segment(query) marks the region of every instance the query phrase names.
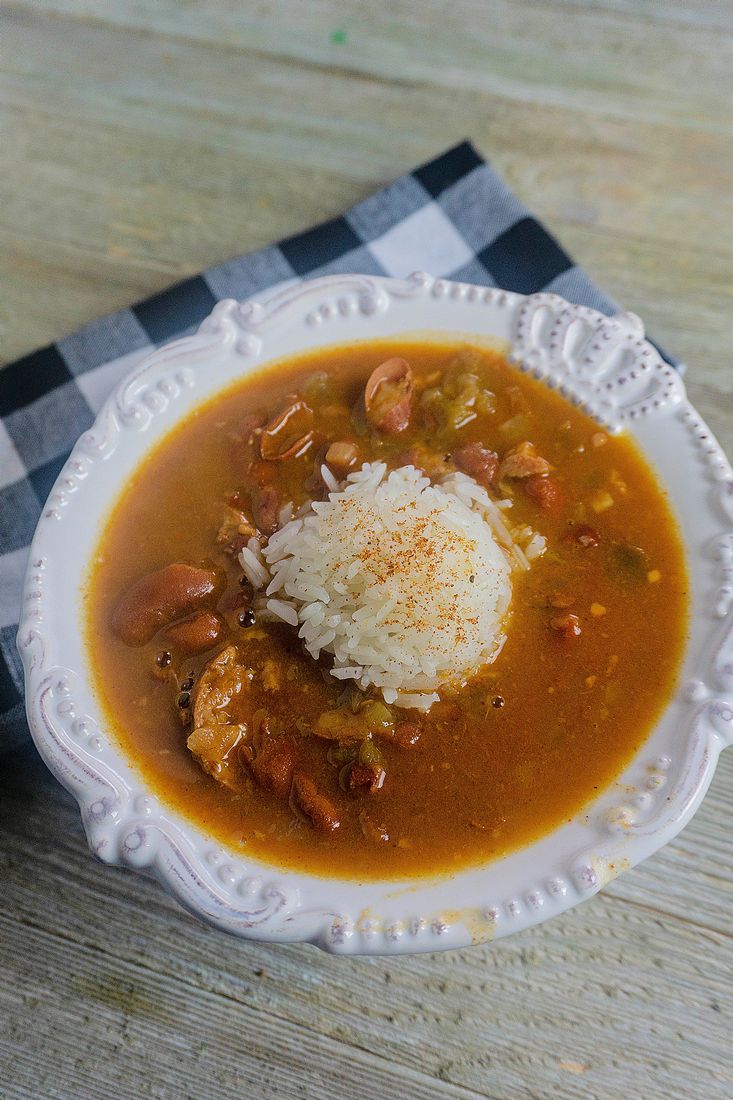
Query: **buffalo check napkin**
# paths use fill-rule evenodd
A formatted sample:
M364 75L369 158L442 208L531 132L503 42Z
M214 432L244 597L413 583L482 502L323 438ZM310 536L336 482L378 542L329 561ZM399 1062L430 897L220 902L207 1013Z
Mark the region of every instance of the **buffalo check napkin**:
M43 504L75 440L91 423L110 391L154 347L195 329L221 298L259 296L308 277L339 273L361 273L402 277L418 269L457 280L529 293L546 290L611 315L618 307L595 286L467 141L378 191L337 218L265 248L223 263L133 306L103 318L0 370L0 753L27 738L21 667L15 643L22 585L30 541Z

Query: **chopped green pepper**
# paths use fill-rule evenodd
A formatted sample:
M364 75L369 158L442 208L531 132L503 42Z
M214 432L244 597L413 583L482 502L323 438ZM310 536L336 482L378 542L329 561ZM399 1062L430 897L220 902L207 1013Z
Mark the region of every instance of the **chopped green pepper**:
M360 763L366 765L373 765L384 766L384 756L374 742L370 739L366 739L360 746L358 755Z
M630 544L615 542L611 548L612 561L624 580L636 582L646 581L647 574L650 568L648 556L642 548Z

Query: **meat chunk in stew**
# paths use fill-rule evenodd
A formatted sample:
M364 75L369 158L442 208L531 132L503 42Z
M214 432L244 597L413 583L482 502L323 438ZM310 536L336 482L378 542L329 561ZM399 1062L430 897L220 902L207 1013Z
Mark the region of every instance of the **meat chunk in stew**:
M242 762L239 752L247 733L246 726L239 724L222 724L195 728L187 740L187 747L205 771L227 787L238 788L242 781Z
M284 736L276 738L269 738L256 754L250 765L253 776L259 785L273 794L280 800L286 801L290 794L295 769L299 761L299 750L293 737Z
M291 795L291 806L299 816L304 817L318 830L324 832L332 832L340 827L341 823L338 811L334 803L320 791L314 779L306 771L298 770L294 773Z
M245 695L252 681L253 671L239 662L237 648L231 644L209 662L201 673L195 688L193 712L194 728L232 723L232 706Z
M194 728L187 741L188 747L207 772L226 785L236 787L241 783L243 759L241 750L249 734L249 727L246 722L237 720L233 712L233 704L239 701L251 683L251 671L239 663L236 647L230 645L209 662L200 675L194 689L192 719Z
M550 469L548 461L540 455L533 443L526 441L507 451L499 467L499 477L523 479L538 475L546 475Z
M216 545L232 556L236 556L247 544L250 538L256 536L257 530L252 520L240 505L240 494L234 494L232 501L225 506L222 521L216 536Z

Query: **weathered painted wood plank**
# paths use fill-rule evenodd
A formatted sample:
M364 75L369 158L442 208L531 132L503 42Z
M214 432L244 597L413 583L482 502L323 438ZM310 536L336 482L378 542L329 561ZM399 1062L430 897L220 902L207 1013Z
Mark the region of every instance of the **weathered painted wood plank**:
M725 1045L733 1015L729 860L718 867L715 825L711 845L707 804L688 832L700 875L694 880L673 846L581 909L542 928L479 950L401 960L342 960L325 957L308 948L241 944L199 927L162 894L155 883L95 864L87 853L74 806L27 752L15 754L2 791L0 830L9 838L2 869L0 973L12 972L15 980L0 989L0 1014L20 1029L33 997L43 1004L32 1043L24 1042L24 1058L48 1049L63 1062L61 1039L71 1035L89 1070L113 1057L121 1080L143 1043L147 1043L146 1077L180 1089L184 1074L194 1096L206 1089L207 1050L220 1068L211 1095L219 1096L243 1079L252 1080L256 1095L287 1095L292 1065L303 1075L304 1095L384 1096L385 1080L363 1063L365 1053L388 1064L402 1094L419 1096L424 1076L485 1096L613 1096L727 1097L732 1083ZM728 928L728 934L686 920L698 894L714 899L720 890L720 908L711 920ZM172 1044L186 1040L192 1058L179 1068ZM218 1046L226 1030L233 1059L221 1067ZM272 1078L262 1078L260 1060L269 1041ZM313 1031L325 1037L321 1055L315 1055L308 1039ZM139 1080L133 1075L125 1095L134 1096ZM10 1049L0 1037L0 1065ZM679 894L667 893L676 877ZM4 1041L17 1042L18 1029Z
M63 21L21 8L6 9L2 35L11 62L0 75L8 157L0 192L0 228L7 242L0 278L8 287L7 318L30 308L28 324L5 323L1 347L6 359L40 341L168 283L172 279L330 215L465 132L471 133L511 183L620 297L629 298L639 257L652 276L635 307L648 316L666 302L677 319L696 265L703 275L699 297L704 298L708 253L717 259L722 294L733 285L731 217L733 161L729 136L664 124L588 115L582 81L568 107L526 101L519 90L508 97L458 89L449 96L432 94L430 112L424 111L426 88L316 68L232 47L233 34L224 53L212 43L112 29L99 22ZM697 80L724 102L720 70L703 66ZM623 64L608 69L609 102L626 79ZM705 323L689 325L692 340L705 338ZM688 313L696 317L698 302L693 297ZM508 34L500 20L493 34ZM120 52L135 64L119 65ZM53 292L67 283L64 299Z
M559 3L516 4L509 0L455 0L448 19L441 0L401 0L386 7L366 8L357 1L315 0L307 5L290 4L278 10L243 5L234 11L224 3L189 7L184 22L174 0L142 8L134 2L103 6L93 0L45 0L42 9L83 20L174 38L215 43L322 67L344 69L384 80L514 96L560 105L582 96L586 111L657 120L668 116L701 127L731 124L718 91L704 80L690 86L683 77L701 70L724 79L733 41L717 26L639 18L639 12L613 11L604 6L575 4L570 34L566 5ZM670 70L679 75L679 82L669 81Z

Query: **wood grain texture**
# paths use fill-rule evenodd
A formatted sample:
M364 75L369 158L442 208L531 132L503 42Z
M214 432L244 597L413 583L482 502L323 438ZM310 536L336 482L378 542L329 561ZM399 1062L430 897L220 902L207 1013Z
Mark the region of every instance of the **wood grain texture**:
M393 0L388 6L333 0L226 3L167 0L17 0L0 6L0 355L6 361L202 267L325 219L452 142L469 136L606 290L643 316L654 335L688 360L690 396L733 451L733 376L728 368L733 303L733 8L721 0L539 0ZM191 921L150 880L98 865L88 854L75 807L27 747L0 762L0 1096L11 1098L342 1098L663 1098L731 1100L733 1083L729 1046L733 1019L733 881L730 810L733 754L725 755L701 811L675 842L575 912L520 936L466 952L396 960L338 960L309 949L236 943Z

